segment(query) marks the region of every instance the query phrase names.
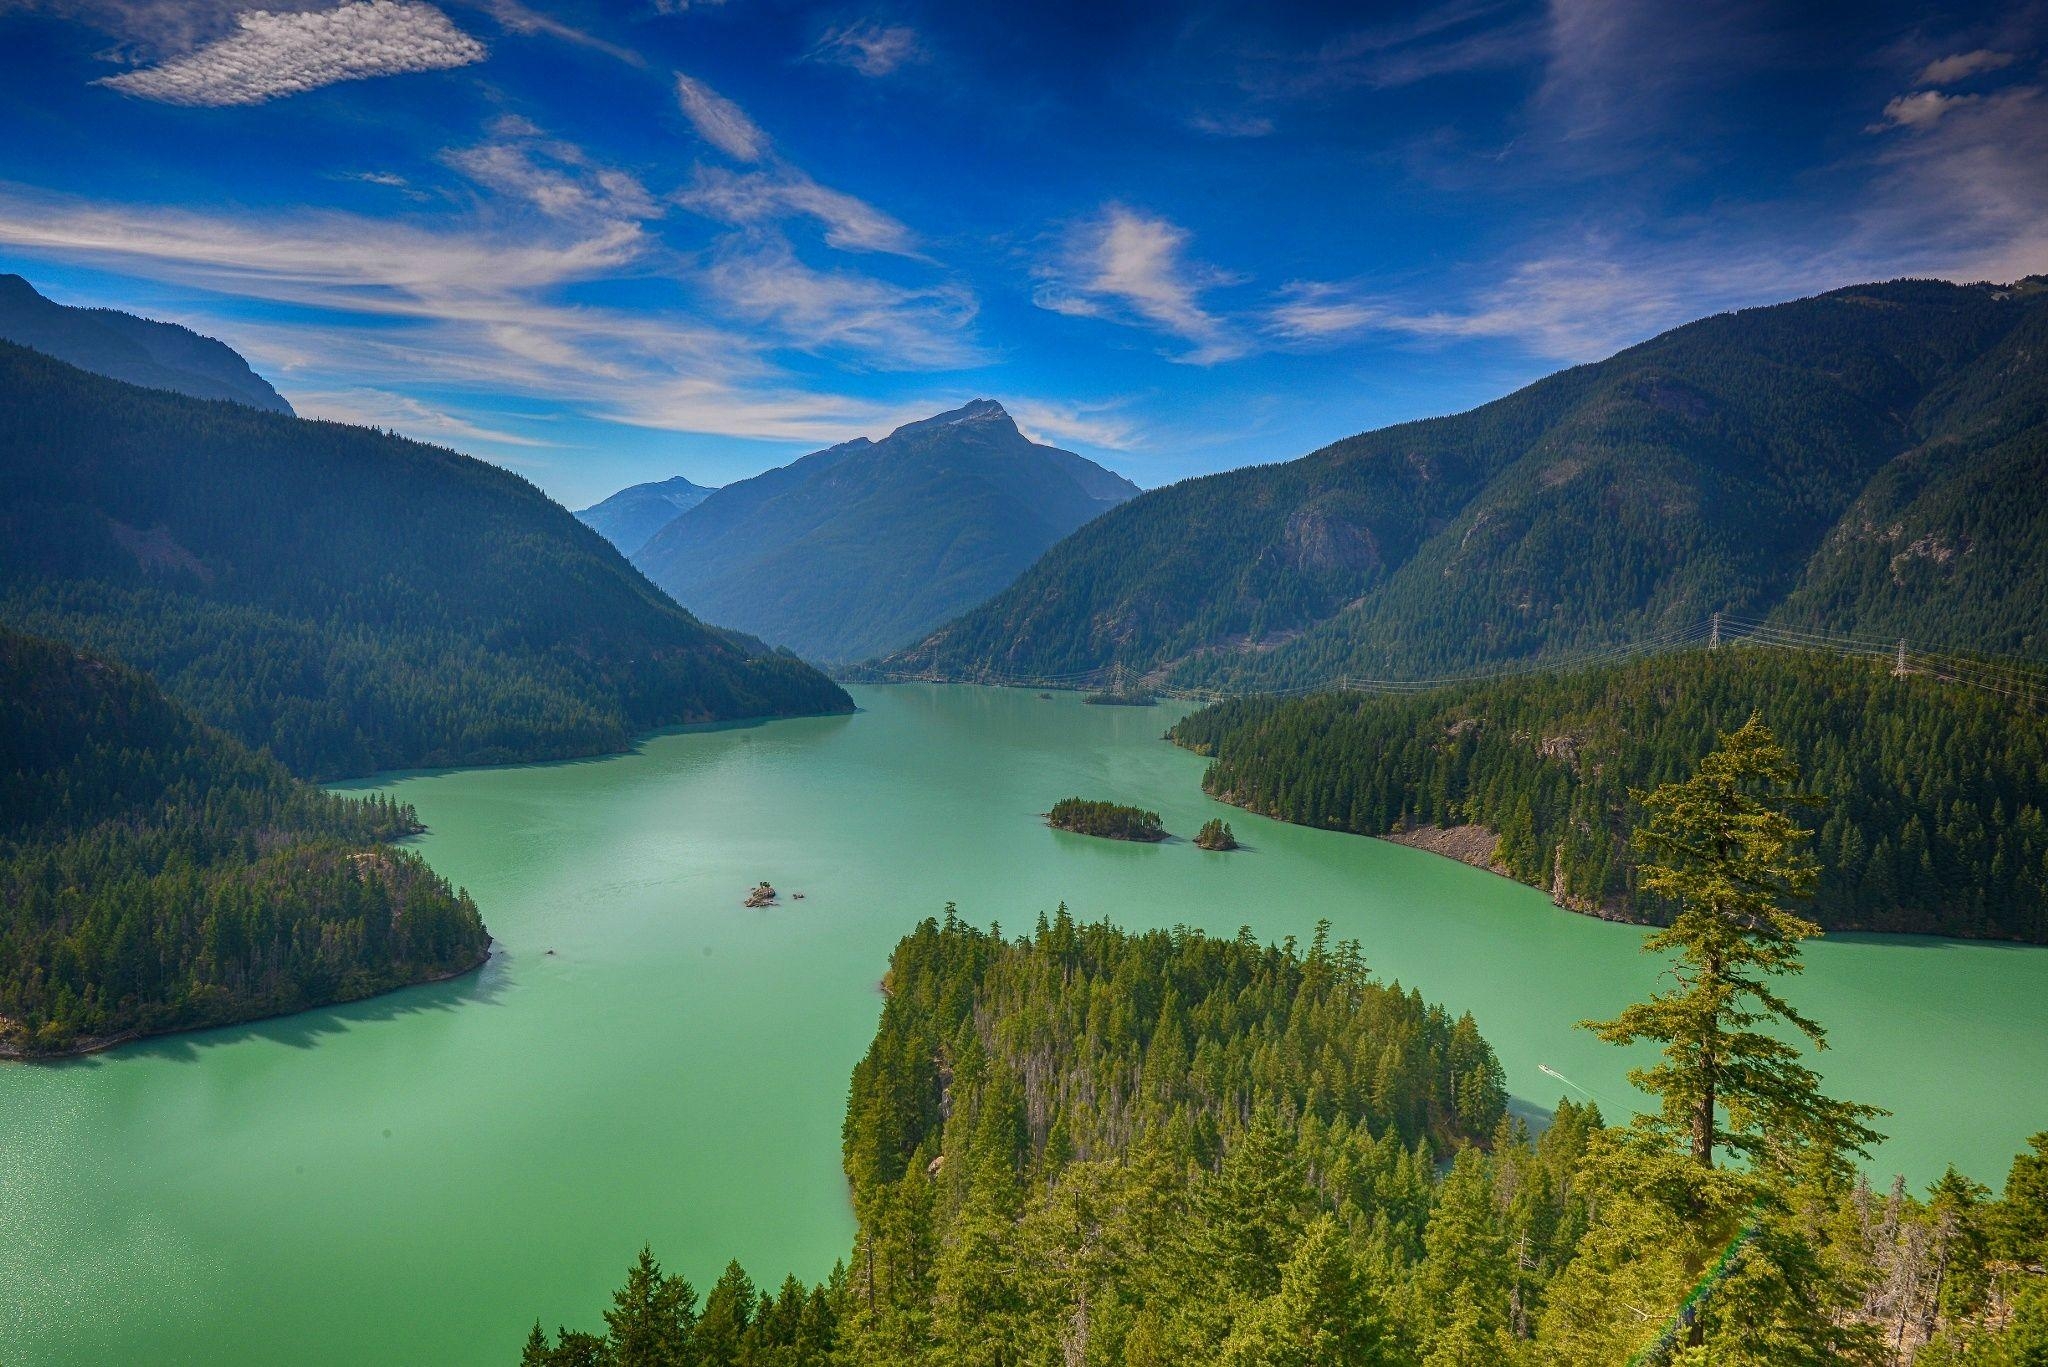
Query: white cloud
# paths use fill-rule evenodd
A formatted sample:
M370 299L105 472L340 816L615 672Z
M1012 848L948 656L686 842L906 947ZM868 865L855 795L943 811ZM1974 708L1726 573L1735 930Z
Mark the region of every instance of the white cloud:
M418 0L357 0L330 10L308 13L274 13L260 10L240 14L234 32L153 66L102 78L101 83L135 96L178 105L219 106L255 104L340 82L386 75L456 68L485 59L485 47L451 23L439 10Z
M1893 98L1885 106L1881 123L1872 126L1871 131L1881 131L1887 128L1904 127L1919 129L1930 129L1954 109L1974 102L1979 98L1974 95L1948 95L1935 90L1922 90Z
M529 204L554 219L596 221L643 221L660 216L658 204L636 177L620 169L599 165L573 143L547 138L524 120L506 119L496 125L497 140L447 153L444 160L480 185Z
M745 162L760 162L767 154L771 145L768 137L740 107L695 78L679 73L676 77L676 90L680 106L701 137L734 159Z
M463 0L483 8L505 31L524 36L543 35L603 53L632 66L645 67L645 59L632 50L599 38L533 9L519 0Z
M2016 61L2014 54L1986 49L1977 49L1940 58L1928 64L1919 75L1916 83L1925 86L1937 86L1951 84L1982 73L2002 69Z
M509 431L486 427L411 396L373 388L353 387L333 390L294 390L290 396L296 411L302 417L396 430L417 438L476 442L523 447L545 447L553 444Z
M1302 343L1325 342L1353 335L1385 320L1385 307L1366 301L1342 287L1323 282L1292 282L1282 290L1280 300L1266 311L1266 329L1283 341Z
M914 237L902 223L856 197L821 185L793 166L755 172L735 172L721 168L701 167L693 184L676 194L677 202L696 213L726 223L744 226L767 223L794 216L810 217L823 227L828 244L845 250L879 252L910 256L917 255Z
M1127 451L1144 445L1144 428L1138 421L1119 411L1123 407L1119 401L1090 404L1026 399L1005 400L1005 406L1025 435L1033 440L1048 444L1075 443L1108 450Z
M871 78L885 76L908 64L924 60L927 54L916 31L904 25L882 25L869 20L830 29L807 54L807 60L848 66Z
M1099 217L1071 228L1057 258L1040 268L1041 283L1033 297L1038 306L1063 314L1145 324L1184 340L1192 349L1175 359L1194 364L1212 364L1242 356L1249 348L1232 328L1202 303L1206 290L1231 281L1218 271L1189 262L1184 254L1191 234L1168 220L1112 203Z
M793 345L808 349L853 348L870 364L886 368L959 368L981 362L965 334L977 311L973 295L951 284L914 289L857 273L815 270L797 259L787 242L771 236L764 241L731 241L706 273L708 286L727 309L741 318L775 327Z

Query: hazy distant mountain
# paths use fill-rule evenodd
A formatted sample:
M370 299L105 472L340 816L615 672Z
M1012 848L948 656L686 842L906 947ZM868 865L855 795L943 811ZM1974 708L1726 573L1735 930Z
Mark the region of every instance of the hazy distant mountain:
M680 475L666 480L629 486L574 515L612 542L624 554L630 556L678 514L696 506L715 491L714 487L698 486Z
M1000 403L979 399L959 409L901 427L878 443L859 438L722 489L668 524L634 555L633 562L689 609L821 661L846 663L898 646L1001 589L1057 540L1139 492L1135 484L1077 455L1024 438Z
M278 413L292 414L291 406L229 346L179 325L150 320L109 309L66 306L43 297L20 275L0 274L0 339L17 343L97 374L150 388L165 389L203 399L226 399Z
M1920 647L2048 653L2048 281L2002 287L1895 281L1697 321L1594 364L1568 369L1473 411L1356 436L1295 461L1185 481L1130 501L1058 545L1004 593L893 657L890 665L960 677L1061 675L1116 663L1196 681L1289 685L1348 675L1409 678L1632 641L1730 609L1863 636L1909 635Z
M82 645L147 671L196 714L308 776L590 754L625 749L636 732L673 723L851 710L851 699L813 668L696 620L648 584L612 547L519 476L455 452L363 428L309 421L122 384L4 342L0 346L0 623Z

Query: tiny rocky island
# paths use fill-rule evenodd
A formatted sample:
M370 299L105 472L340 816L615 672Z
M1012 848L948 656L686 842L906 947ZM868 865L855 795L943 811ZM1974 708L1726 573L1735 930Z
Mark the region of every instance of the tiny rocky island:
M1157 813L1127 805L1070 797L1058 801L1046 815L1048 823L1054 828L1102 838L1144 842L1164 841L1168 836Z
M764 879L749 892L744 900L743 905L748 908L759 908L777 905L779 895L774 887Z
M1193 842L1200 849L1215 851L1230 851L1238 849L1239 845L1229 824L1217 818L1210 818L1200 829Z

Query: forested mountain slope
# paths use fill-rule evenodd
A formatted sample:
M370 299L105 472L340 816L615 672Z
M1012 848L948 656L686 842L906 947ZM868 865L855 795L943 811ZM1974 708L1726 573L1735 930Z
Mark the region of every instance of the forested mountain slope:
M1633 795L1687 772L1726 733L1756 713L1778 734L1805 772L1822 876L1808 914L1828 928L1944 934L2048 942L2048 715L2007 697L1922 676L1894 678L1881 662L1749 647L1649 657L1625 665L1468 684L1402 697L1333 692L1291 700L1240 698L1183 718L1169 734L1181 744L1215 757L1203 787L1227 801L1299 824L1414 840L1419 828L1465 828L1472 856L1577 908L1630 916L1656 908L1638 897L1628 833L1642 814Z
M1149 492L1066 538L1001 595L885 661L885 668L961 677L1058 675L1120 663L1194 683L1297 684L1350 675L1405 678L1631 640L1726 609L1993 652L2048 652L2048 289L1896 281L1705 319L1593 364L1562 372L1466 414L1369 432L1290 463L1233 471Z
M408 806L331 796L291 777L279 764L196 720L144 676L70 647L0 629L0 1053L49 1053L124 1035L216 1025L369 995L480 964L490 943L475 906L413 855L377 844L420 829Z
M697 485L680 475L665 480L632 485L575 514L578 519L596 530L625 555L631 556L665 525L715 492L714 488Z
M290 404L231 347L179 325L151 320L110 309L67 306L48 300L19 275L0 274L0 340L24 345L91 372L131 383L208 399L226 399L275 412L292 414Z
M984 400L902 427L879 442L856 439L722 489L670 523L633 557L634 563L691 610L824 662L854 661L902 644L999 590L1063 536L1136 493L1136 485L1076 455L1030 442L998 404Z
M707 627L663 597L597 535L516 475L457 453L365 429L297 419L120 384L5 343L0 347L0 622L84 645L153 673L170 694L252 746L266 746L299 774L330 776L389 768L557 757L621 750L635 731L680 722L851 709L846 694L808 666Z

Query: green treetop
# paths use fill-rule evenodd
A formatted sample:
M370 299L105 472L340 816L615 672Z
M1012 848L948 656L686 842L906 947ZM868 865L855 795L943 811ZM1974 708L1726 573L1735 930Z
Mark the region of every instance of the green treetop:
M1766 1031L1774 1022L1788 1024L1822 1049L1826 1032L1779 994L1772 980L1802 971L1799 944L1821 932L1819 926L1788 909L1786 903L1811 891L1817 867L1806 847L1811 835L1790 814L1798 799L1799 769L1761 720L1754 715L1702 761L1695 775L1642 796L1648 820L1635 836L1646 857L1639 873L1642 888L1676 906L1675 919L1644 942L1648 952L1675 951L1677 987L1630 1006L1613 1020L1587 1023L1607 1042L1622 1044L1648 1039L1664 1045L1662 1064L1631 1072L1631 1081L1661 1097L1661 1113L1647 1124L1658 1136L1683 1145L1700 1167L1712 1169L1718 1147L1756 1164L1784 1163L1798 1147L1863 1153L1882 1137L1863 1122L1884 1112L1826 1097L1796 1045Z

